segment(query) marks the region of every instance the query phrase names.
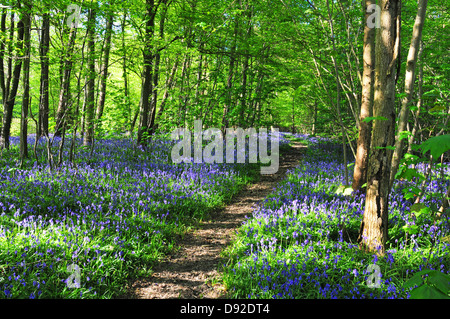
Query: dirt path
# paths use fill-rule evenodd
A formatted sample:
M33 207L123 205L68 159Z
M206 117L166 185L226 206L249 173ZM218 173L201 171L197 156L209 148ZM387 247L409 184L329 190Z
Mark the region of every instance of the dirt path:
M128 295L124 298L139 299L162 299L179 298L186 299L209 298L221 298L226 297L224 288L213 280L219 276L218 268L226 261L221 256L222 250L230 244L237 229L244 221L246 216L250 216L256 205L268 195L273 189L285 176L287 170L296 166L300 160L301 150L304 146L299 143L294 143L292 149L281 156L279 169L277 173L272 175L262 175L259 182L249 186L234 198L231 204L215 214L213 220L201 223L198 229L185 235L180 249L155 267L154 272L151 277L132 282Z

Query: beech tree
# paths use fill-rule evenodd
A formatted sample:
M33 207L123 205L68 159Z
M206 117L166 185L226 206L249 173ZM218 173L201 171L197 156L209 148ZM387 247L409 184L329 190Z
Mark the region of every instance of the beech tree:
M413 93L416 73L416 68L419 49L422 36L422 33L427 5L428 0L419 0L417 14L414 26L406 65L405 86L404 91L405 95L401 102L401 108L398 123L398 132L396 135L395 147L392 160L392 165L390 175L390 186L392 187L399 164L404 152L403 148L405 139L408 135L404 135L407 131L408 117L410 112L409 108Z
M383 255L385 251L385 245L388 238L388 219L390 187L389 183L392 155L392 148L395 137L395 91L396 73L399 45L399 22L400 0L383 0L379 3L381 8L380 19L380 28L376 28L375 51L374 103L373 108L373 114L375 118L373 122L371 142L367 176L367 185L364 214L360 229L359 240L360 246L365 250Z
M375 46L374 47L375 29L373 25L369 25L369 19L371 19L372 14L369 8L372 8L376 4L376 0L366 0L365 3L364 34L363 55L362 93L362 98L360 110L359 125L359 134L357 142L357 149L353 177L352 187L354 191L360 189L367 179L367 168L371 137L371 129L372 125L371 121L366 121L366 119L372 116L373 108L373 89Z
M17 37L15 42L14 39L14 35L16 31L15 24L15 12L10 12L10 26L8 51L9 59L8 57L7 76L3 76L4 80L4 84L2 84L3 106L3 119L0 134L0 149L4 148L9 149L10 143L10 136L13 111L17 95L24 56L23 48L24 44L25 25L24 21L25 17L22 11L25 10L19 0L16 5L20 12L20 19L17 24ZM2 30L6 31L5 23L6 17L5 11L3 11L2 20ZM16 55L13 59L13 41L16 45L15 49ZM4 68L0 72L4 73ZM2 56L5 54L2 51Z
M85 106L85 121L84 134L83 145L89 145L93 143L94 133L94 126L93 119L94 121L95 98L95 81L96 77L95 62L95 22L97 10L93 4L89 10L89 14L87 23L88 53L87 51L88 57L87 70L86 83Z

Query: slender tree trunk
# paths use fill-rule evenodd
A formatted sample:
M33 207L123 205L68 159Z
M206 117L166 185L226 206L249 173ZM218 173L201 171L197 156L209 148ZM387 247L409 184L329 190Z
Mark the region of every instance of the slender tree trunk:
M155 133L155 124L156 112L158 96L158 89L160 73L160 68L161 54L159 49L155 56L155 65L153 77L153 87L152 98L151 113L149 121L149 132L151 136ZM165 5L167 1L165 1L163 10L160 19L159 36L161 40L164 40L164 29L167 11L167 6Z
M62 67L61 84L59 96L59 100L57 110L56 119L55 136L61 136L63 129L63 125L64 119L67 115L67 104L69 99L70 81L73 61L72 60L72 55L75 43L76 35L76 28L72 27L70 30L69 39L67 47L67 51L62 61Z
M185 126L187 122L187 107L188 93L186 88L188 85L184 83L188 81L185 79L189 76L187 75L189 66L190 54L186 52L185 56L182 69L181 72L180 88L179 105L179 113L178 126L183 125Z
M226 98L222 122L222 131L225 132L225 129L229 127L230 123L229 118L229 112L231 111L232 97L232 89L233 83L234 71L236 60L236 55L237 39L239 26L238 25L238 18L235 21L235 26L234 33L233 42L230 53L230 60L227 80L226 89Z
M0 137L0 149L4 148L9 149L10 143L10 132L14 105L19 85L22 66L23 57L15 58L15 63L12 71L12 59L10 59L8 69L8 78L6 82L6 97L4 100L4 105L3 120ZM17 25L18 31L17 42L16 47L18 52L22 51L24 43L24 34L25 28L23 14ZM12 21L11 24L10 39L12 42L14 31L14 24ZM13 21L15 15L11 14L11 20ZM12 83L9 82L12 80Z
M414 123L413 127L411 131L411 134L408 139L408 146L407 153L411 153L412 151L412 146L416 136L419 124L419 118L421 110L423 103L423 62L421 62L419 67L418 82L418 94L417 109L414 115ZM423 52L423 42L421 41L419 53L418 61L421 61L421 57Z
M372 130L372 136L367 176L367 187L364 214L358 239L361 249L382 255L385 253L385 245L388 238L388 219L390 187L389 183L392 155L392 151L388 148L393 146L395 138L395 88L396 74L395 70L396 62L395 46L398 42L397 25L400 0L381 0L380 28L376 30L374 94L374 103L373 112L375 117L383 117L387 120L374 120Z
M221 55L216 57L215 62L215 68L212 74L214 81L207 81L211 84L207 90L209 98L207 106L203 116L203 122L206 127L213 125L213 121L212 116L217 98L217 94L216 90L218 82L219 74L219 70L221 69L223 60L223 55ZM209 74L208 78L211 76ZM208 117L209 114L209 119Z
M316 99L314 102L314 109L312 129L312 136L314 136L316 135L317 123L318 105L318 103Z
M249 60L250 58L249 53L248 42L251 36L253 30L252 19L253 9L249 5L248 0L245 7L246 15L246 19L248 26L245 35L245 41L246 49L244 53L242 71L242 82L241 86L242 90L240 100L240 117L239 121L241 127L249 123L245 123L245 114L247 106L247 88L249 65Z
M130 130L130 135L133 132L136 120L132 119L132 109L129 97L128 71L127 64L127 49L125 41L125 31L127 16L127 12L125 9L123 16L121 28L122 36L122 76L124 83L124 104L127 109L127 115L128 121L127 126Z
M28 130L27 132L28 124L28 113L30 98L30 65L31 43L31 10L32 4L27 1L24 5L23 19L24 27L24 47L25 53L23 64L23 89L22 108L21 113L20 136L20 155L21 163L23 163L23 160L28 157L28 146L27 142ZM36 135L36 140L38 137Z
M196 119L197 118L202 118L202 106L200 100L200 89L203 79L202 80L203 70L203 54L200 54L198 62L197 74L197 78L196 89L194 99L194 103L197 107Z
M336 86L336 111L337 116L340 126L342 138L343 154L344 164L343 162L344 167L344 171L345 185L347 186L349 183L347 161L347 151L346 142L345 129L341 114L340 107L340 77L336 60L333 55L331 57L334 67ZM330 27L331 33L331 38L333 49L337 53L335 42L334 33L334 28L332 19L331 12L329 5L329 1L327 0L328 16L328 22Z
M85 104L85 113L84 132L83 145L87 146L93 144L94 134L94 124L93 122L94 118L95 96L95 79L96 75L95 66L95 31L96 9L92 7L89 11L89 15L87 24L88 32L87 39L88 37L87 46L87 79L85 91L86 91Z
M1 17L0 26L1 35L0 36L0 87L2 95L2 99L1 102L3 106L6 100L6 93L7 95L6 88L5 78L4 67L5 43L6 43L6 23L7 13L6 8L3 8ZM1 121L1 116L0 118L0 123Z
M414 88L417 59L421 40L427 5L427 0L419 0L418 5L418 9L414 26L406 65L405 86L405 92L406 96L402 99L402 103L399 117L398 128L398 133L396 136L395 149L393 154L390 178L390 185L392 186L399 166L400 160L403 156L404 137L403 139L400 134L405 131L406 131L407 127L409 111L409 105L412 99Z
M151 101L150 101L152 93L153 69L153 60L154 56L153 51L153 40L156 10L154 0L146 0L146 13L145 20L146 18L145 31L145 40L143 52L143 60L144 64L143 68L142 77L141 91L140 106L139 110L140 114L137 141L138 145L143 145L146 138L149 132L148 123Z
M158 128L159 124L158 124L160 119L164 112L166 102L169 96L169 92L172 88L175 81L174 80L175 75L178 68L179 60L179 54L177 54L176 59L174 63L170 74L168 79L166 81L166 87L159 108L158 112L155 119L155 130Z
M367 22L371 14L367 9L370 5L374 5L376 1L374 0L365 0L365 18L363 54L362 96L359 121L359 131L352 186L354 191L359 190L363 184L367 182L368 159L370 146L372 122L364 122L364 119L372 116L373 102L373 77L375 45L374 41L375 37L375 29L368 26Z
M43 136L48 136L48 124L49 102L49 59L48 55L50 42L50 16L47 12L43 16L41 35L40 51L41 67L40 90L39 114L38 119L38 137Z
M100 75L100 81L99 96L97 108L96 113L96 120L97 122L95 127L101 126L100 122L104 111L104 107L106 98L107 80L108 76L108 72L110 53L111 44L112 30L114 19L113 13L108 10L107 22L106 23L104 51L103 61L102 63Z

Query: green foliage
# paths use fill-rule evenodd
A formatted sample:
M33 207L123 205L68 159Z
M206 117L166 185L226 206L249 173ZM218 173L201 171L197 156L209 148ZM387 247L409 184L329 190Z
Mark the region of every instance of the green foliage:
M450 150L450 134L446 134L446 135L435 136L435 137L430 138L422 143L419 147L419 149L421 149L424 154L429 151L434 161L438 160L442 154Z
M423 270L413 275L404 285L405 288L414 288L411 292L411 299L450 299L450 276L442 273L442 272L434 270Z

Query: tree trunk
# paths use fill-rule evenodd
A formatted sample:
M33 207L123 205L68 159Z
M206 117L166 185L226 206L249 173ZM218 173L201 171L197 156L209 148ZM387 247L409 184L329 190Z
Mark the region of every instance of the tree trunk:
M373 102L373 78L374 56L375 49L374 44L375 29L368 26L367 22L371 14L367 9L370 5L374 5L376 1L374 0L365 0L365 20L363 54L363 67L362 90L362 97L359 121L359 134L357 142L357 147L352 186L354 191L359 190L363 184L367 181L367 168L370 145L372 123L362 121L366 118L372 116Z
M6 82L6 88L5 86L6 94L4 100L4 107L3 120L0 137L0 149L4 148L9 149L10 143L10 132L14 105L20 80L20 73L21 73L23 57L15 59L14 69L12 71L12 59L10 59L8 69L8 78ZM18 52L21 52L23 48L24 32L24 21L22 16L17 25L18 29L17 43L16 46ZM10 40L12 40L14 32L14 16L12 13L11 18L11 25ZM9 82L12 80L12 83Z
M182 125L186 127L187 119L187 105L188 93L184 91L186 90L187 84L185 86L185 78L187 78L187 70L189 67L190 54L186 52L181 73L179 103L180 101L179 108L179 113L178 126Z
M31 37L31 3L26 2L24 5L25 9L23 13L24 33L24 45L25 55L23 63L23 94L21 115L20 134L20 157L22 164L24 159L28 157L27 131L28 125L28 113L30 97L30 71ZM36 135L36 140L38 137Z
M317 121L318 107L318 103L316 99L314 102L313 118L312 129L312 136L314 136L316 135L317 125Z
M250 7L247 0L245 8L246 14L246 20L248 24L244 39L245 46L246 46L243 59L242 73L241 96L239 100L240 102L240 117L239 122L241 127L249 123L245 123L245 114L247 106L247 88L249 65L249 59L250 59L248 43L252 33L253 29L252 21L253 7Z
M232 90L234 71L236 59L236 51L238 31L238 19L235 20L235 25L233 42L230 53L230 60L227 80L226 89L226 97L225 104L222 121L222 131L225 132L225 129L229 127L229 112L231 111L232 97Z
M50 42L50 16L47 12L43 16L41 35L40 51L41 67L40 89L40 93L38 130L39 136L48 136L48 124L49 102L49 59L48 55Z
M399 166L400 160L403 156L404 138L400 137L402 132L406 131L407 127L409 111L409 105L412 99L412 95L414 90L416 63L417 65L417 58L420 45L427 6L427 0L419 0L418 5L418 9L414 26L406 65L405 86L405 92L406 96L402 99L402 103L399 117L398 128L398 133L396 136L395 149L393 154L391 171L390 176L390 182L391 188L393 183Z
M392 151L387 148L393 147L395 136L395 86L396 74L395 70L396 62L395 47L398 42L397 25L400 0L381 0L380 28L376 30L374 94L374 103L373 112L375 117L384 117L385 120L380 119L373 121L370 155L368 164L366 197L364 214L358 239L361 249L381 255L385 254L385 245L388 238L388 210L390 187L389 183L392 155Z
M341 114L340 107L340 77L336 60L333 55L331 57L334 67L336 86L336 111L337 118L339 122L342 136L343 156L344 164L343 162L344 169L345 187L349 184L348 172L347 161L347 151L346 142L345 129ZM333 49L337 53L335 42L334 29L333 22L329 5L329 0L327 0L328 16L328 22L330 27L331 33L331 38Z
M145 40L143 52L143 63L144 63L142 75L141 94L139 112L140 112L139 125L137 138L137 142L140 146L144 144L144 139L146 139L148 134L149 113L151 104L152 85L153 61L154 56L153 53L153 40L155 21L156 8L155 7L154 0L146 0L146 13L145 20L146 18L145 33Z
M6 100L6 84L5 82L4 63L5 46L6 40L6 23L7 13L6 8L3 8L1 17L0 26L1 35L0 36L0 87L2 95L2 104L3 106ZM0 119L1 121L1 116Z
M124 105L126 106L127 110L128 123L127 124L130 129L130 134L132 134L136 121L132 117L132 109L131 104L129 98L129 87L128 80L127 57L127 49L125 41L125 29L127 17L127 12L125 9L123 16L121 28L122 36L122 76L124 83Z
M114 16L112 12L108 11L105 34L104 54L100 74L100 81L99 96L97 108L96 113L96 119L97 123L96 123L95 127L101 126L100 124L101 118L103 114L106 97L106 93L108 73L109 62L111 43L112 32L112 28L114 20Z
M155 119L155 130L157 129L159 125L158 124L161 117L164 112L166 102L169 96L169 90L173 87L175 74L178 68L179 60L179 55L177 55L177 56L168 79L166 81L166 88L161 101L158 112Z
M412 150L412 146L416 136L419 124L419 118L421 110L423 103L423 62L421 62L419 67L418 82L418 94L417 109L414 115L414 122L413 127L411 131L411 134L408 139L408 144L407 153L411 154ZM418 60L421 61L421 59L423 51L423 42L421 41Z
M94 124L93 122L94 118L95 96L95 79L96 75L95 64L95 31L96 9L92 7L89 11L89 15L87 25L88 31L87 37L88 42L87 47L87 78L85 93L86 94L85 101L85 113L84 132L83 145L87 146L93 144L94 132Z
M69 98L70 81L73 61L72 60L72 55L74 47L76 36L76 27L71 27L70 32L69 39L67 47L67 51L63 59L62 64L61 86L60 89L59 98L57 110L56 119L55 136L61 136L63 129L63 123L68 112L67 105Z
M151 113L149 121L149 132L152 136L155 132L155 123L157 103L159 79L160 73L160 65L161 55L160 50L158 50L155 57L155 65L153 77L153 89L152 96ZM164 40L164 29L167 11L168 7L164 5L160 20L159 36L161 40ZM166 4L167 0L163 3Z

